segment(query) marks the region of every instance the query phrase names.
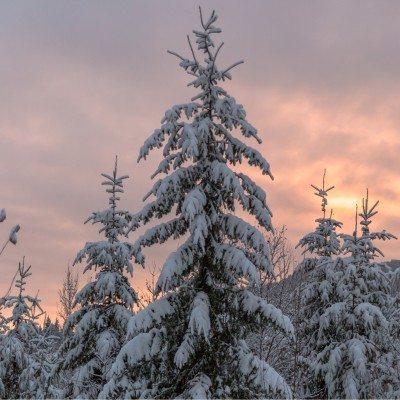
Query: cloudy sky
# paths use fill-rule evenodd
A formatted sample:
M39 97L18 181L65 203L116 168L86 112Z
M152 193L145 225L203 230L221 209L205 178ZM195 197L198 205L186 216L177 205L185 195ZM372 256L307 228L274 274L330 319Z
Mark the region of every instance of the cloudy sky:
M107 197L102 187L100 173L112 171L115 155L119 157L120 173L130 175L121 206L132 211L140 210L143 196L151 186L150 177L162 155L157 151L145 162L135 163L141 143L159 126L165 110L175 104L188 101L197 92L186 86L190 79L178 66L178 60L166 52L172 50L189 57L186 35L199 27L198 5L207 14L215 8L219 17L217 25L223 29L220 38L225 44L219 59L220 68L242 59L246 62L233 71L233 80L224 86L246 109L249 122L256 126L263 141L260 150L271 164L275 182L255 174L255 179L267 192L275 226L286 225L292 244L315 227L314 219L320 216L319 202L309 184L321 184L323 171L327 168L327 184L336 186L329 203L336 218L344 222L344 232L353 232L355 204L360 204L368 186L371 200L380 200L379 212L373 226L400 235L400 105L400 23L400 3L394 0L376 1L212 1L155 0L139 1L3 1L0 5L0 184L0 207L7 208L8 218L0 227L4 243L12 224L21 223L18 245L7 247L0 261L0 294L6 291L19 262L24 255L33 272L28 291L42 298L42 303L51 314L55 313L57 296L67 266L86 242L99 239L96 227L83 225L83 221L94 211L107 207ZM172 242L148 252L148 263L159 265L178 243ZM386 259L400 258L397 242L382 245ZM142 286L147 273L137 266L132 282L137 288Z

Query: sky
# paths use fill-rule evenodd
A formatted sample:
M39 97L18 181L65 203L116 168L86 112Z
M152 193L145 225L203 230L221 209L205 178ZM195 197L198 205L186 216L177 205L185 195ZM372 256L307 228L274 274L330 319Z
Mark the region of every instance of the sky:
M286 226L288 239L294 246L302 236L314 229L315 219L321 216L320 203L309 184L320 185L325 167L327 185L336 187L329 194L328 205L336 219L344 222L343 232L353 233L356 204L360 205L368 187L371 201L380 200L379 211L372 226L400 236L400 134L400 23L400 2L393 0L382 2L366 0L336 1L202 0L93 1L9 1L0 2L0 185L0 208L7 208L7 220L0 225L0 242L6 242L10 227L21 224L17 246L9 244L0 258L0 295L6 292L22 256L33 267L26 293L39 295L48 314L55 315L58 295L66 269L86 242L100 239L97 227L82 224L92 212L106 208L108 199L103 187L101 172L111 173L118 154L120 173L129 175L120 207L136 213L143 205L142 198L152 186L151 176L162 157L157 150L144 162L136 163L139 150L145 139L158 127L165 111L175 104L188 102L197 92L186 84L191 80L178 65L178 59L166 52L171 50L189 58L187 35L200 28L198 5L207 16L215 8L219 18L216 24L223 30L216 41L225 42L219 57L219 69L242 59L246 62L232 71L233 79L223 87L246 109L249 122L256 127L263 142L258 148L271 165L274 181L260 175L247 166L242 166L266 192L275 227ZM147 264L161 266L167 255L180 244L172 241L147 251ZM382 244L386 260L400 258L399 244L395 241ZM149 272L136 265L131 285L141 289ZM133 242L141 232L133 232L130 237ZM77 265L76 271L82 272L84 265ZM81 285L89 278L83 276Z

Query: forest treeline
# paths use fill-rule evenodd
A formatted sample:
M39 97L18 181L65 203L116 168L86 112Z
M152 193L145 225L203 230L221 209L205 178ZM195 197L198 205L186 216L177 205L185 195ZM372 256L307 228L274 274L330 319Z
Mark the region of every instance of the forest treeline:
M355 226L350 234L338 233L343 224L334 218L327 199L334 187L326 187L325 172L321 185L311 185L321 202L321 213L316 214L316 228L298 241L304 257L300 263L296 263L293 250L285 237L285 228L273 229L265 191L240 167L243 161L273 180L269 163L258 150L246 142L262 143L257 131L247 120L244 108L220 86L241 61L219 70L216 60L224 43L214 44L213 37L221 31L214 25L217 19L215 11L205 20L200 9L201 30L193 30L197 50L189 37L190 59L170 51L193 80L189 84L198 91L190 102L176 105L166 111L160 125L140 148L139 161L144 160L152 150L162 149L162 159L152 178L158 178L144 200L144 208L134 212L120 209L118 205L127 175L119 175L117 159L112 174L101 174L109 203L104 210L93 212L85 222L98 225L103 240L86 243L73 262L76 267L83 266L83 273L94 272L94 278L79 289L76 276L69 268L60 293L60 323L46 317L43 325L38 322L44 312L37 297L29 295L28 279L33 270L24 260L20 262L13 287L0 300L0 397L15 399L76 398L197 398L400 398L400 375L399 300L397 294L397 273L378 261L381 254L377 242L396 238L391 232L372 230L371 224L377 213L378 202L371 201L368 191L355 215ZM151 277L144 295L138 295L132 264L147 266L143 249L170 239L180 239L180 246L170 254L160 270L150 269ZM129 240L133 232L149 224L149 228L135 240ZM17 225L6 243L16 243ZM235 211L239 209L250 217L243 220ZM5 220L6 212L1 211L0 219Z

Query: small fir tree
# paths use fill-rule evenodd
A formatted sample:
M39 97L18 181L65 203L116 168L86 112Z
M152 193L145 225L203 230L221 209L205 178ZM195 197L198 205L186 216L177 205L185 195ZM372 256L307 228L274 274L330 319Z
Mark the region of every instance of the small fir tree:
M222 80L231 79L230 71L237 63L225 69L218 69L216 61L222 44L215 49L212 35L221 32L214 24L217 18L214 11L208 20L204 20L200 10L202 30L194 32L198 49L202 56L197 57L191 45L193 59L187 59L178 55L181 67L194 79L190 84L199 90L190 103L177 105L166 112L161 125L145 143L140 152L139 159L145 158L152 149L163 147L164 158L154 175L167 174L156 182L146 199L152 195L156 198L133 217L132 228L175 212L176 217L150 229L136 242L136 257L139 262L144 263L142 248L174 238L185 238L184 243L165 261L157 283L157 293L164 291L163 295L131 319L128 334L128 342L122 349L110 374L110 380L101 395L105 397L208 398L231 398L290 397L291 391L281 376L270 366L251 352L244 340L250 331L257 329L260 324L270 324L291 336L293 332L292 323L279 310L249 290L260 281L259 270L273 275L267 241L259 230L234 214L238 205L255 218L264 229L271 230L271 214L267 206L265 192L248 176L239 169L243 159L272 178L269 165L259 152L234 136L236 129L245 137L261 142L255 128L247 122L244 108L219 85Z
M324 273L323 278L311 274L311 282L306 289L303 312L305 316L305 326L310 327L304 332L307 339L308 359L310 370L314 379L314 395L324 398L381 398L387 396L386 387L390 381L387 374L386 357L389 352L390 337L387 316L392 306L392 299L390 295L390 281L383 272L381 266L372 261L381 251L372 243L377 239L387 240L395 237L385 231L372 233L369 229L371 219L376 213L375 209L378 203L369 209L368 196L363 202L363 212L357 215L361 217L362 236L358 236L357 225L353 235L341 235L344 243L341 250L344 254L331 261L324 260L319 262L320 268Z
M44 321L43 326L41 329L43 336L47 337L51 337L55 339L54 342L51 347L51 352L56 353L60 346L61 341L62 337L62 330L60 326L60 324L57 318L53 324L52 319L48 316L47 315Z
M58 362L57 350L60 345L61 334L49 320L48 316L45 320L45 326L40 329L40 334L34 338L31 339L34 346L33 358L35 362L35 366L32 370L32 373L29 375L34 383L35 391L35 396L32 398L41 399L55 398L59 397L59 390L52 382L53 378Z
M299 368L297 372L299 376L296 380L298 383L296 396L307 396L322 398L324 394L324 386L315 381L311 369L311 365L315 357L318 331L320 317L328 305L335 302L334 294L337 276L332 273L332 269L339 260L334 258L340 254L341 244L337 232L342 226L341 222L332 218L332 210L327 218L328 193L335 187L325 188L326 169L323 175L322 187L310 185L315 191L315 195L321 199L322 217L315 220L318 224L314 232L309 233L302 238L297 246L303 248L303 255L309 254L300 264L297 271L304 279L300 291L299 321L303 321L299 324L297 336L302 351L298 361Z
M106 179L102 184L107 186L106 192L110 194L109 201L110 207L103 211L93 213L86 222L98 223L102 225L99 232L104 234L106 240L86 243L85 247L77 254L74 264L81 262L86 258L85 272L93 270L97 271L96 278L77 293L75 303L78 309L68 317L64 327L64 332L73 332L66 336L61 348L61 361L58 370L69 376L62 397L85 398L91 399L97 397L106 381L106 375L109 370L125 339L128 320L133 314L133 308L137 301L137 296L123 272L132 275L133 269L131 261L133 247L131 243L119 241L121 236L126 236L131 218L130 212L117 210L117 203L120 199L118 194L123 193L123 182L128 176L117 177L117 161L112 175L101 174Z
M25 294L24 295L26 280L31 274L31 266L26 267L23 259L18 268L18 278L15 285L18 291L18 295L8 295L4 297L5 302L4 307L11 310L11 314L4 319L8 327L7 333L2 340L2 345L0 349L0 396L3 398L15 399L26 398L36 398L43 397L43 393L46 392L46 388L40 384L45 382L42 378L44 373L41 368L41 364L37 357L38 343L41 339L41 335L40 328L37 321L43 313L39 299Z
M324 339L320 341L323 349L318 355L315 366L315 373L326 382L329 397L364 398L388 398L387 391L393 381L392 377L387 372L387 362L390 351L391 342L388 317L392 312L393 302L389 276L383 272L382 265L375 262L375 258L384 254L375 246L375 240L386 240L397 239L394 235L383 230L379 232L371 232L369 227L372 222L372 218L378 213L376 209L378 201L370 208L368 192L363 202L362 212L358 214L360 218L361 236L358 235L357 223L357 212L355 229L352 235L341 234L344 242L342 250L347 257L343 259L344 272L339 284L339 292L340 307L336 307L327 317L321 332ZM332 337L328 328L334 324L341 326Z

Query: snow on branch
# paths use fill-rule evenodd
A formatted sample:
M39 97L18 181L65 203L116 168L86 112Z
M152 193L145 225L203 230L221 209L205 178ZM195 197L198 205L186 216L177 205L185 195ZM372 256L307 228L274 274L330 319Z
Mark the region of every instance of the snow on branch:
M134 366L143 361L147 361L154 357L158 356L162 349L164 338L164 329L153 328L148 332L140 333L124 345L118 355L112 367L111 374L119 375L123 372L125 365Z
M241 277L246 277L250 283L258 285L260 282L260 278L256 268L252 262L248 259L243 251L239 249L228 244L221 244L216 246L215 255L215 260L218 262L222 262L225 266L225 267L234 271Z
M209 331L210 333L210 322L209 309L210 305L208 295L204 292L198 292L193 302L193 307L190 315L189 326L192 334L196 334L201 335L202 333L206 341L208 341Z
M4 208L0 210L0 223L4 221L6 218L6 211Z
M229 238L239 240L243 243L245 247L250 247L256 251L262 253L262 256L269 257L269 250L268 245L264 236L260 231L250 224L242 219L231 214L222 214L220 217L220 227L223 233L227 235Z
M202 187L196 186L187 194L183 202L181 211L184 218L188 221L193 221L196 216L204 211L204 207L206 204L207 200L206 196Z
M189 390L183 394L182 398L193 399L201 400L210 398L211 379L205 374L201 373L191 380Z
M174 313L175 309L172 305L175 295L169 293L158 299L157 299L135 315L130 319L128 326L128 336L132 337L136 336L139 332L147 331L151 328L160 324L165 317Z
M281 311L273 305L268 303L263 299L255 295L248 290L244 290L239 292L237 296L241 310L250 316L254 316L258 322L271 323L276 328L281 330L290 337L294 338L294 328L288 317L284 315Z
M211 172L211 177L212 182L219 183L222 185L222 190L232 193L234 197L238 199L242 204L248 204L248 200L238 179L235 173L224 163L217 161L213 161L210 166Z
M169 291L178 285L182 280L184 275L188 272L187 270L194 267L195 260L200 256L198 246L194 246L190 237L188 240L169 256L164 265L158 279L156 287L157 293Z
M170 175L164 178L157 181L149 192L143 199L144 201L151 195L157 196L159 208L161 208L161 204L165 203L170 204L174 204L176 194L181 192L186 187L192 187L196 181L201 177L201 171L198 165L191 165L185 168L181 168L175 171Z
M250 352L245 342L241 341L239 344L238 352L240 372L249 379L253 386L264 393L268 393L268 397L272 395L282 398L291 399L292 397L292 393L290 388L282 377L270 365Z
M20 229L20 225L16 225L14 226L13 226L10 232L9 237L9 241L13 244L15 245L17 242L17 234Z
M222 135L226 138L227 142L225 145L225 154L227 158L234 166L237 162L241 163L242 157L246 158L250 166L255 166L261 169L262 173L269 176L272 180L274 179L272 174L270 171L270 164L266 160L261 154L260 152L242 142L238 139L232 136L232 135L224 126L220 124L214 123L215 128L217 134Z
M198 337L197 337L190 332L187 332L184 336L182 343L179 346L175 354L174 358L174 362L177 367L180 368L184 367L184 366L188 361L191 355L193 355L195 351L195 345L198 339Z
M181 217L167 222L148 229L137 241L140 245L145 247L150 246L156 243L162 244L166 241L171 237L175 239L179 238L186 233L188 229L188 225L186 221Z

